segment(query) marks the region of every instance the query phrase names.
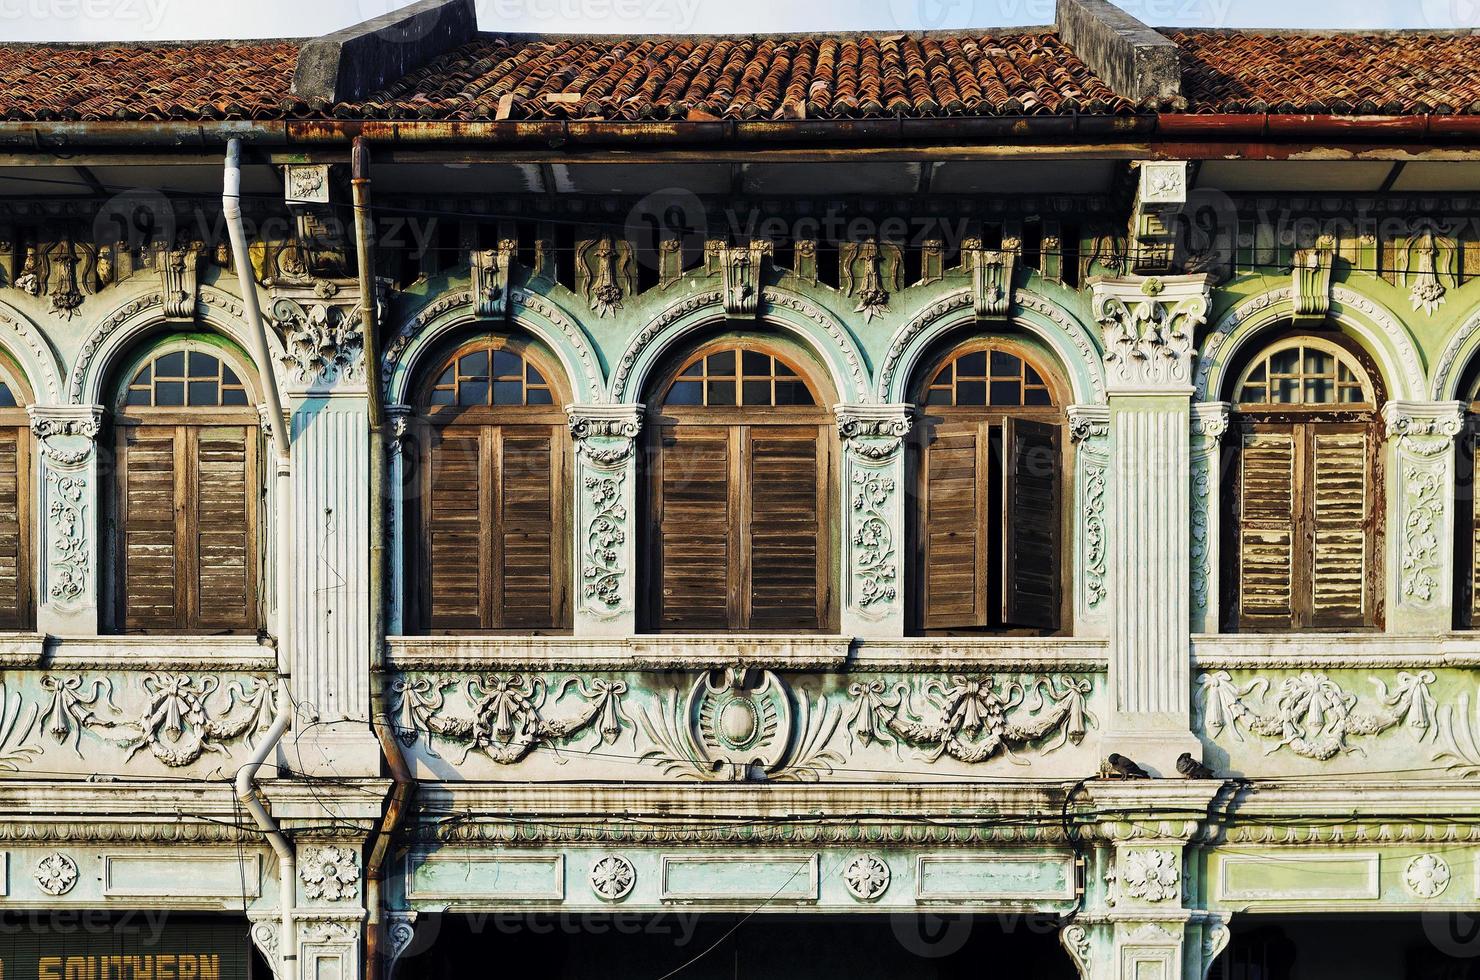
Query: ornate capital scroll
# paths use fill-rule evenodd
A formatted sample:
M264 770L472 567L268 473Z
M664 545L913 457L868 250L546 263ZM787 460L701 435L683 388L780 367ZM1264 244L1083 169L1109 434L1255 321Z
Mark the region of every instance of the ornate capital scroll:
M839 435L849 453L862 462L878 464L888 460L898 453L912 426L913 407L909 405L855 405L841 404L834 407Z
M1094 317L1103 326L1106 375L1112 393L1173 393L1193 387L1192 364L1196 328L1206 321L1210 301L1211 277L1204 275L1091 280Z

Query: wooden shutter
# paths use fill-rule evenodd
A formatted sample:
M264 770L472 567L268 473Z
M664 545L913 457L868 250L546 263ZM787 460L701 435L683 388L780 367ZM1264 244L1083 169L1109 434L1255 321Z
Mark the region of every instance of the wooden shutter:
M980 626L987 625L986 572L988 562L986 479L989 471L987 425L977 422L948 421L936 424L924 460L923 526L924 578L923 622L926 629Z
M1060 622L1061 575L1060 571L1062 475L1059 425L1008 416L1004 431L1004 527L1002 616L1004 624L1045 629L1058 629Z
M193 526L195 545L193 556L195 605L193 627L206 630L225 629L243 631L255 626L255 541L259 478L257 472L256 431L240 426L188 428L184 431L194 448L195 466L188 488L194 491L195 505L183 515Z
M1242 427L1236 500L1238 609L1240 622L1245 625L1270 625L1289 624L1294 614L1296 547L1296 511L1297 449L1295 428L1287 425L1265 424Z
M23 426L0 428L0 629L17 630L32 626L30 527L28 482L30 473L28 432Z
M492 515L486 512L486 495L481 492L483 461L480 429L447 427L430 434L426 475L425 516L428 626L433 629L477 629L485 626L482 610L488 572L485 566L485 534L492 524Z
M1366 427L1310 423L1310 485L1309 496L1311 563L1310 568L1311 625L1320 626L1363 625L1370 622L1368 585L1371 571L1370 504L1371 445Z
M754 629L820 629L826 609L824 555L825 461L820 429L816 426L753 426L746 427L747 447L743 485L748 491L748 536L749 606L744 626Z
M495 592L499 602L495 620L498 627L547 627L555 625L559 614L556 555L558 485L564 482L560 474L554 430L548 426L507 426L497 431L497 483L498 499L495 567L498 583Z
M116 559L121 563L120 617L124 630L168 630L178 628L184 603L181 578L178 498L188 467L183 444L183 431L177 426L120 426L118 459L119 497L119 551Z
M1468 437L1462 444L1467 450L1467 458L1463 459L1467 476L1465 488L1469 494L1468 506L1470 521L1467 534L1469 575L1468 586L1469 628L1480 628L1480 492L1477 488L1477 465L1480 461L1480 426L1476 425L1475 418L1472 414L1468 420Z
M731 438L738 440L738 428L678 424L662 427L655 479L656 560L659 566L658 622L662 629L723 628L732 625L732 599L736 591L731 565L731 536L734 513L730 491L732 466L736 461Z

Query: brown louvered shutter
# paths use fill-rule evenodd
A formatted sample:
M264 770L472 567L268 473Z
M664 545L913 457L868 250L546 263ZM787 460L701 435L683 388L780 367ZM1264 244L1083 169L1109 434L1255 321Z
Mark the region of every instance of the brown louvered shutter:
M950 421L937 423L925 452L924 469L923 519L924 583L923 620L926 629L980 626L987 624L985 575L988 563L986 506L986 475L989 469L987 427L980 422Z
M480 428L446 428L428 434L429 451L425 471L426 486L422 504L425 524L424 568L428 575L425 600L427 624L431 629L477 629L484 626L482 611L487 578L484 536L492 524L492 515L485 510L486 495L481 491L482 456Z
M29 628L34 620L32 615L29 499L29 435L25 427L0 427L0 629L16 630Z
M255 431L243 426L193 427L183 430L194 448L195 466L186 492L193 491L195 507L187 509L184 518L192 526L196 545L193 552L195 601L190 627L205 630L227 629L241 632L254 626L255 586L255 534L258 499L257 440Z
M747 448L742 486L748 490L749 510L746 521L749 540L749 605L745 625L753 629L821 629L826 608L823 527L822 516L825 511L825 459L819 426L750 426L746 427Z
M564 549L558 546L558 530L564 523L556 520L559 489L565 482L554 431L550 426L507 426L495 430L498 504L494 570L498 580L494 593L498 598L495 620L497 627L548 627L556 624L560 618L561 578L556 558Z
M183 601L181 582L178 498L188 466L182 430L175 426L120 426L117 459L119 498L118 502L121 621L125 630L165 630L178 628Z
M736 461L733 442L738 442L739 429L680 424L663 426L659 437L661 450L656 454L654 487L655 559L659 567L658 625L666 629L709 629L730 626L739 570L731 561L731 541L734 505L731 495L731 470Z
M1471 628L1480 628L1480 492L1477 488L1477 472L1480 462L1480 429L1473 414L1468 419L1468 438L1461 444L1467 449L1463 460L1467 477L1463 487L1469 495L1468 506L1470 521L1467 537L1469 575L1467 575L1469 620L1467 625Z
M1311 625L1319 626L1359 626L1371 623L1372 512L1370 508L1371 434L1364 425L1308 424L1310 453L1309 484L1310 543L1311 551L1310 580Z
M1061 486L1060 427L1054 424L1008 416L1004 431L1004 487L1003 622L1010 625L1053 630L1059 628L1061 586L1059 560L1061 535Z
M1291 624L1294 611L1296 556L1296 528L1297 432L1293 426L1277 424L1248 424L1241 426L1235 504L1238 617L1240 624L1248 626Z
M549 425L448 425L429 431L423 518L424 524L423 573L426 626L433 630L547 629L560 626L565 616L563 487L567 479L556 428Z

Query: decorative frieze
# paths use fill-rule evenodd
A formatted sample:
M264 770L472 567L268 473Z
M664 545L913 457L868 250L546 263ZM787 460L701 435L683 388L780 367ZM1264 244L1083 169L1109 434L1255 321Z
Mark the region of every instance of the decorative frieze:
M578 575L576 626L577 635L615 635L635 631L635 590L633 575L638 534L632 518L635 512L636 447L642 426L642 405L574 405L566 407L576 453L575 486Z
M1191 414L1190 539L1190 602L1191 630L1195 633L1209 633L1218 631L1219 613L1219 534L1221 463L1221 440L1227 431L1232 405L1224 402L1194 403Z
M835 408L839 436L844 447L843 476L847 502L843 526L845 579L843 616L845 633L880 638L904 635L904 608L901 569L903 560L905 464L903 446L912 424L913 407L906 405L840 405Z
M97 632L98 603L96 559L99 553L98 530L98 469L95 445L101 426L102 406L32 406L28 409L41 469L38 506L41 565L39 628L66 636Z
M1067 408L1069 435L1075 450L1075 484L1076 518L1075 524L1076 616L1077 632L1081 635L1103 634L1107 610L1105 601L1108 593L1108 542L1107 519L1110 420L1109 407L1104 405L1072 405Z

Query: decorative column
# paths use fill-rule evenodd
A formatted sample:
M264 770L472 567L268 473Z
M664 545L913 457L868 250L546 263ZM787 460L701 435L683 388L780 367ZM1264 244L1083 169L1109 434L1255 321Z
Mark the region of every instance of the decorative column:
M637 438L641 431L644 406L639 404L597 405L567 405L570 428L576 446L574 538L573 633L585 637L627 637L637 632L636 579L636 551L641 536L636 524Z
M1191 414L1191 557L1190 628L1192 633L1217 633L1220 621L1219 542L1222 469L1221 440L1228 428L1231 405L1226 402L1205 402L1192 405Z
M863 405L835 405L839 435L843 448L840 476L842 490L841 557L842 583L841 633L845 636L872 639L903 638L906 624L905 584L901 571L906 559L904 524L905 467L904 438L910 432L913 407L907 404Z
M1109 683L1113 700L1103 743L1106 752L1119 752L1161 775L1175 774L1175 759L1184 751L1200 756L1200 745L1190 731L1190 408L1194 331L1207 317L1211 277L1199 275L1092 280L1093 310L1104 331L1104 355L1110 411L1110 620Z
M1419 402L1389 401L1383 409L1387 447L1387 622L1388 632L1415 634L1447 632L1454 622L1455 455L1455 439L1462 429L1465 405L1459 402Z
M389 537L387 544L387 603L386 626L389 635L404 634L407 596L406 567L407 563L406 542L406 499L407 477L411 463L409 456L413 451L408 435L409 420L413 410L410 405L387 405L385 409L387 468L387 510L386 530Z
M1075 636L1102 637L1108 634L1109 623L1107 510L1109 505L1110 411L1107 405L1072 405L1067 408L1070 438L1075 448L1074 592L1075 600Z
M29 411L38 464L34 512L39 533L36 544L38 613L36 627L39 632L60 636L95 636L100 630L101 505L103 492L96 442L101 427L102 407L94 405L32 405Z
M357 283L353 280L321 280L272 286L271 317L283 338L291 427L292 501L292 692L300 713L297 753L308 774L379 774L379 748L369 728L370 614L367 570L369 566L369 417L363 343L357 308Z

